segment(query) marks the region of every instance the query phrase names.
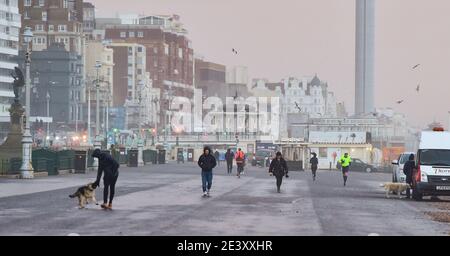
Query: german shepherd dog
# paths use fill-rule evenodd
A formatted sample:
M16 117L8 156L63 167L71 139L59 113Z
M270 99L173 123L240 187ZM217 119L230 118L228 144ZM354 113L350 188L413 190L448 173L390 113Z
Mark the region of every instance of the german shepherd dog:
M68 196L71 198L73 198L78 197L79 203L79 208L81 209L85 208L85 204L89 203L89 201L94 202L97 206L98 204L95 197L95 190L93 187L93 183L88 183L88 184L79 188L78 189L74 194Z

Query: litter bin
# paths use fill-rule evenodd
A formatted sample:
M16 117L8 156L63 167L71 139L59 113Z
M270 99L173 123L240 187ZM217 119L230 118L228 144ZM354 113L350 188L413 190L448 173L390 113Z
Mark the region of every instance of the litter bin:
M129 150L128 153L128 167L138 167L138 150Z
M158 153L158 164L165 164L166 162L165 158L166 154L166 150L159 150Z
M88 165L87 159L88 161L87 151L83 150L79 150L75 151L75 161L74 165L75 169L75 173L86 173L87 169L87 163Z

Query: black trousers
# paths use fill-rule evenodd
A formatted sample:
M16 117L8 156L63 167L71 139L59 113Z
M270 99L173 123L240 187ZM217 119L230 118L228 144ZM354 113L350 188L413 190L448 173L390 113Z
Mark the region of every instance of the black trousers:
M228 174L232 173L233 162L231 161L227 161L227 172Z
M282 182L283 176L279 175L274 176L276 177L276 180L277 190L280 190Z
M103 202L106 204L108 199L108 194L109 196L109 203L112 203L115 193L115 187L118 177L117 175L116 177L106 178L104 180Z

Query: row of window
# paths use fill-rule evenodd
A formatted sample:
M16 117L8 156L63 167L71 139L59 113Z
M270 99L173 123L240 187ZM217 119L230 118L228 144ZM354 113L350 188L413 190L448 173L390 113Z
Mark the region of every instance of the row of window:
M4 5L14 7L18 7L18 0L0 0L0 3Z
M129 31L128 33L128 37L130 38L134 38L136 37L136 33L134 31ZM140 31L138 32L137 33L137 37L139 38L143 38L144 36L144 32ZM120 37L123 38L127 38L127 32L120 32Z
M59 24L61 25L57 25L57 31L62 32L67 32L67 25L63 24L65 25ZM39 24L35 25L35 31L39 32L43 32L44 30L44 25L42 24ZM49 25L48 26L48 31L50 32L54 32L55 30L55 25L51 25L53 24Z
M37 0L36 2L35 0L36 6L40 6L41 7L45 6L45 0ZM32 2L34 1L30 0L24 0L24 6L32 6ZM66 2L67 2L67 0L63 0Z
M9 48L16 50L18 49L18 42L10 40L8 40L0 39L0 47Z
M5 11L0 11L0 19L1 19L13 22L20 22L20 15L18 14L13 13Z
M0 32L5 33L5 34L17 37L19 36L19 28L8 26L0 25Z

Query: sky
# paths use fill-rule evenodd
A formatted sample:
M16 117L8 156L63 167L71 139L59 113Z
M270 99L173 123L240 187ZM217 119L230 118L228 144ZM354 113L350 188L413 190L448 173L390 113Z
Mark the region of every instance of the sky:
M278 81L287 76L317 75L323 80L328 82L330 90L334 91L338 101L344 101L349 112L354 112L355 56L355 0L129 0L125 1L113 0L91 0L96 6L98 17L111 17L119 13L158 14L178 14L189 34L195 52L209 61L220 63L228 66L239 65L248 66L251 78L266 78L272 81ZM412 125L424 127L430 122L437 121L448 127L450 120L450 33L450 0L376 0L375 71L375 107L391 107L398 112L405 114ZM415 90L419 83L421 88L419 94ZM231 48L237 49L238 55L232 53ZM415 64L421 64L418 69L412 70ZM404 100L403 104L396 104L397 100Z

